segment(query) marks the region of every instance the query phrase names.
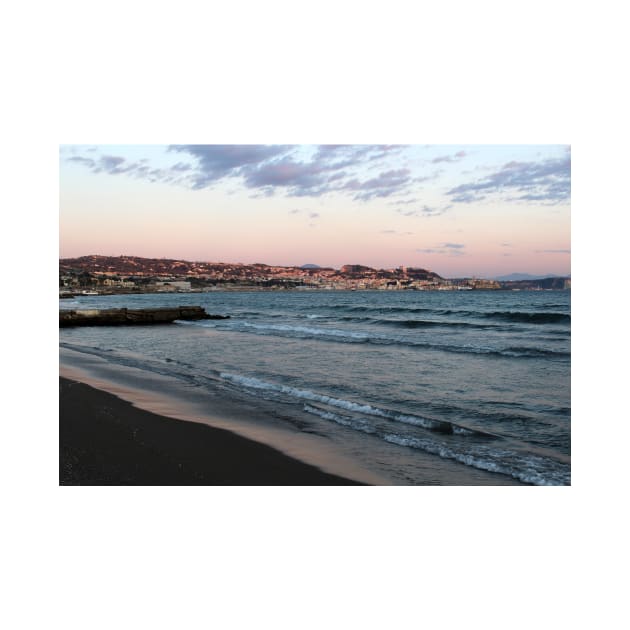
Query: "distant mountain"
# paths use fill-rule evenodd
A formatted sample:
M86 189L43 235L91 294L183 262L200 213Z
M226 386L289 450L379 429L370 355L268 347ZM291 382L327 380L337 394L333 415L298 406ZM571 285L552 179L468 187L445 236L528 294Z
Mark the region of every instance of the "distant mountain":
M305 264L300 267L302 269L318 269L322 268L318 265L316 264L312 264L308 263L310 264Z
M570 277L570 273L565 276L561 276L557 274L546 274L534 275L523 273L514 273L507 275L493 278L498 281L510 281L533 280L548 278Z

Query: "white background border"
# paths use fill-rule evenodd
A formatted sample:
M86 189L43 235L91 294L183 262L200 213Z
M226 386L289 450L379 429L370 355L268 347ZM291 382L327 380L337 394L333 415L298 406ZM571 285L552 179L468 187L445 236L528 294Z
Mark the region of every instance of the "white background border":
M622 91L627 41L617 3L604 1L589 11L564 2L229 2L127 2L24 2L6 9L2 27L6 145L3 157L5 283L6 401L3 478L6 485L4 549L8 627L121 628L244 628L453 627L494 628L569 627L574 624L611 628L623 625L621 581L615 578L615 566L625 571L627 554L621 462L627 446L621 401L625 380L609 363L623 347L620 289L606 282L626 269L610 257L625 250L614 213L626 203L614 186L624 178L628 99ZM207 488L58 488L57 427L57 373L58 144L74 143L233 142L567 143L573 146L573 486L569 488L363 488L359 489Z

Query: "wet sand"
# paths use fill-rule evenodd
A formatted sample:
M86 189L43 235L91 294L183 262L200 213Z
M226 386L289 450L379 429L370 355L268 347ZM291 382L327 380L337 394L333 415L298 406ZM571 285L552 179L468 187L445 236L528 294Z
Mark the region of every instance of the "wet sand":
M204 424L165 417L140 409L113 395L77 381L59 377L59 415L60 485L236 485L249 486L264 485L283 486L306 485L362 485L355 481L331 474L288 456L273 448L227 431Z

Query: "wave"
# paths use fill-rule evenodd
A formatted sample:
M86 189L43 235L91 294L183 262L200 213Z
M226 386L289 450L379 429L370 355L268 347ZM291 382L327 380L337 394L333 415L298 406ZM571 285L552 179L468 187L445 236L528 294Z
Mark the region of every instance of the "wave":
M265 396L269 393L271 398L281 396L302 404L306 412L393 444L416 449L483 470L509 475L523 482L540 485L555 485L570 484L570 464L561 463L549 458L502 449L503 439L498 436L455 423L393 410L383 406L347 400L296 387L269 382L242 375L212 370L202 377L193 366L168 356L160 359L137 356L110 349L60 342L61 347L99 356L120 364L174 377L195 385L207 386L209 382L232 386Z
M334 310L339 310L350 313L383 314L428 314L480 318L498 319L509 322L530 323L570 323L571 319L570 314L559 312L550 312L546 309L552 306L556 308L566 306L562 304L546 305L540 305L544 312L519 311L490 311L467 309L437 308L425 307L405 306L355 305L331 304L325 307Z
M522 346L517 346L515 347L509 347L505 348L500 351L502 356L510 357L510 356L522 358L523 357L529 357L533 358L538 357L560 357L558 356L570 357L570 352L556 351L547 349Z
M341 310L352 313L410 313L414 314L425 313L434 313L443 314L451 312L442 308L418 307L370 305L372 306L357 305L331 304L326 306L332 310Z
M446 459L452 459L466 465L491 472L504 474L529 484L538 485L570 485L570 466L540 456L520 454L512 451L502 450L495 450L481 446L464 451L430 440L393 434L388 434L382 437L385 441L398 445L417 449L434 454Z
M570 315L565 313L551 312L542 313L538 312L512 311L495 311L480 314L486 318L490 318L499 319L505 321L524 323L533 323L537 324L554 323L570 323L571 319Z
M472 467L490 472L508 475L522 482L537 485L566 485L570 483L570 469L569 465L536 455L524 455L511 450L502 449L481 444L443 444L430 437L416 437L383 431L365 418L354 418L322 409L305 403L303 408L306 412L348 428L375 436L389 443L425 451L446 459L451 459Z
M370 337L368 333L327 328L315 328L307 326L294 326L286 324L259 324L241 321L220 327L236 330L242 328L263 334L268 333L283 333L291 336L322 337L341 338L357 342L368 342ZM212 326L219 328L219 326Z
M306 412L320 417L320 418L332 421L342 426L348 427L365 433L372 434L377 433L377 429L368 421L360 418L356 419L338 414L305 404L303 408Z
M497 348L486 347L475 345L461 345L437 343L406 337L398 337L368 332L344 330L332 328L318 328L307 326L298 326L286 324L255 323L235 320L228 322L194 322L193 325L231 331L303 339L315 339L323 341L342 343L356 343L380 345L399 345L408 347L456 353L485 355L512 358L561 358L570 357L570 352L558 351L526 346L519 347Z
M435 432L447 434L474 435L487 438L496 436L491 434L459 425L451 422L427 418L415 415L406 414L371 405L349 401L286 385L272 383L252 377L221 372L220 377L231 383L251 389L283 394L295 399L312 401L353 412L386 419L392 421L415 426Z
M397 327L411 329L436 327L457 328L476 328L480 329L497 328L503 328L495 324L481 324L466 322L460 322L408 319L403 320L381 319L371 319L370 321L376 324L387 326Z

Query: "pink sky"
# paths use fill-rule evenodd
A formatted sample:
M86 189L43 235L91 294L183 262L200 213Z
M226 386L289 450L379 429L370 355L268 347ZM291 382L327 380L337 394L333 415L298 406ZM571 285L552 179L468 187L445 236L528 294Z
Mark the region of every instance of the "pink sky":
M132 146L62 146L60 154L60 257L72 257L93 254L180 258L191 260L299 265L307 263L338 267L349 262L387 268L401 265L425 267L447 277L472 275L492 277L516 272L563 275L570 273L570 152L567 146L549 145L438 146L398 145L301 146L297 145L188 145L176 147Z

